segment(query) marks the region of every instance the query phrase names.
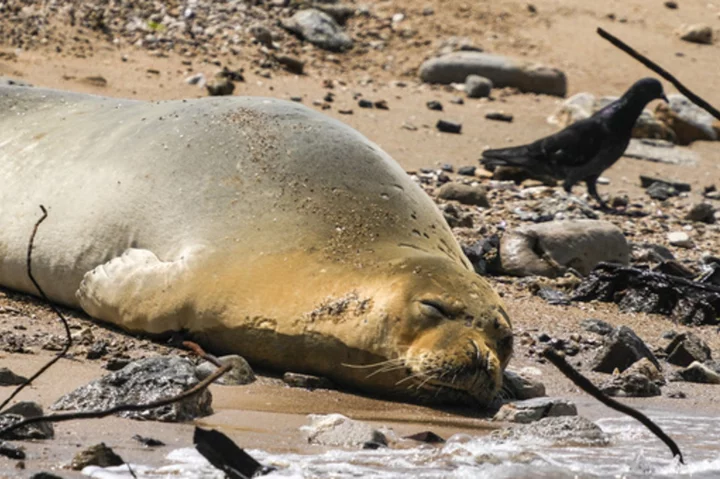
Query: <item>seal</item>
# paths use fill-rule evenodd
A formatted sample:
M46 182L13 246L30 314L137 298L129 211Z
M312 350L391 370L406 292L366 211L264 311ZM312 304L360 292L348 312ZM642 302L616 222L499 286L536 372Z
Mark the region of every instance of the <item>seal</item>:
M25 265L28 237L43 205L50 211L36 238L33 253L33 272L51 301L80 308L93 317L131 331L156 334L182 330L214 352L242 354L254 366L326 376L341 385L364 392L418 402L488 404L500 388L503 371L512 353L511 323L499 297L473 269L433 202L387 154L352 128L301 105L276 99L253 97L225 97L151 103L24 87L0 87L0 285L33 294Z

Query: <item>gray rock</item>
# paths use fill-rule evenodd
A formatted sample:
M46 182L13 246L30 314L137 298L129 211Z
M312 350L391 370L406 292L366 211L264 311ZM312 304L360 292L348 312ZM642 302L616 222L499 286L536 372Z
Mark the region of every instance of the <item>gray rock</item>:
M666 345L665 351L667 354L666 360L672 364L684 367L688 366L695 361L703 363L712 359L711 351L708 345L700 338L691 332L676 335L667 347Z
M194 364L187 359L173 356L161 356L133 361L121 370L106 375L62 397L51 407L55 410L73 410L82 411L108 408L123 404L144 404L157 400L172 397L195 386L199 382ZM118 413L119 416L133 419L169 421L186 421L211 414L211 405L212 397L208 389L182 401L154 409L139 411L127 411Z
M493 86L492 81L484 77L477 75L468 75L465 81L465 91L468 97L473 98L480 98L489 97Z
M646 193L653 199L662 201L666 200L671 197L678 196L678 191L672 186L665 183L657 182L651 185L646 189Z
M635 334L633 330L625 326L620 326L607 336L601 348L591 362L591 369L596 372L611 373L617 368L621 373L642 358L647 358L660 370L660 366L654 355L642 340Z
M610 396L623 397L651 397L661 395L660 387L646 376L638 373L624 373L612 378L599 387L606 394Z
M513 115L500 112L487 112L484 118L495 121L508 122L512 122L514 118Z
M350 5L331 3L323 3L317 2L312 6L332 17L339 25L345 25L348 19L354 16L356 9L354 6Z
M689 42L703 44L713 44L713 32L712 27L702 24L694 24L692 25L682 25L676 32L680 39Z
M686 217L687 220L706 223L711 224L715 222L715 215L716 209L712 204L708 203L702 202L693 205L687 214Z
M685 248L690 248L694 247L694 242L686 232L682 231L676 231L674 232L669 232L667 235L668 242L670 245Z
M530 423L547 417L568 416L573 416L577 415L577 410L575 405L571 401L561 398L555 398L540 397L521 401L517 401L509 403L503 405L493 418L494 421L503 421L521 423Z
M327 378L303 374L288 372L283 375L283 382L284 382L291 387L302 388L313 390L314 389L335 389L335 386L333 382Z
M508 428L496 431L491 434L491 438L502 440L526 440L530 438L538 438L551 441L557 446L603 446L609 444L609 439L598 425L581 416L564 416L562 417L547 417L531 424L518 425Z
M79 471L88 466L109 467L121 465L125 463L123 459L114 452L111 448L107 447L104 443L101 443L90 447L76 454L73 459L70 465L71 469Z
M681 192L687 192L691 191L691 185L687 183L680 182L656 177L652 177L644 175L640 175L641 186L646 189L656 183L660 183L668 185L673 187L676 191Z
M327 415L310 415L311 425L301 427L309 443L313 444L336 447L363 446L368 443L374 443L383 445L387 445L387 439L385 435L368 424L350 419L340 414L331 414Z
M697 153L686 148L678 147L668 141L653 139L631 139L630 143L623 156L630 158L658 163L662 163L674 165L679 165L694 166L699 161L699 157Z
M353 41L343 30L333 17L323 12L316 9L308 9L299 11L289 19L282 21L282 26L290 32L307 41L323 49L336 52L341 52L350 49L353 45Z
M42 408L39 404L29 401L21 401L6 409L0 416L0 430L27 418L42 416L43 412ZM41 422L39 423L31 424L1 436L2 439L17 439L21 440L34 439L52 439L54 436L54 429L52 423Z
M672 118L667 120L672 122L672 128L675 130L678 137L678 142L682 144L687 144L695 140L718 141L718 132L713 126L715 119L712 115L700 107L691 102L688 98L680 94L672 94L668 96L669 103L666 108L669 108L672 114Z
M9 386L22 384L26 382L27 378L16 374L6 367L2 367L0 370L0 386Z
M611 324L601 320L592 318L584 320L579 324L584 330L604 336L609 334L613 332L614 328Z
M631 243L631 247L632 261L644 263L652 262L659 263L661 262L675 259L673 253L667 248L665 246L648 243Z
M507 274L518 276L542 276L553 277L562 276L570 266L585 276L600 262L628 264L630 248L621 230L610 222L594 220L565 220L522 226L508 232L503 236L500 246L501 268Z
M7 86L28 87L32 87L33 85L29 83L22 80L17 79L3 76L0 76L0 86Z
M561 96L566 95L567 85L566 77L563 72L557 69L496 55L478 52L461 51L452 53L426 61L420 68L420 76L423 82L446 84L464 82L469 75L478 75L489 79L496 88L513 87L525 92L530 92Z
M458 201L460 203L468 205L473 205L483 207L490 207L487 197L487 191L482 186L472 186L454 182L450 182L443 185L439 190L437 196L442 199Z
M216 77L212 82L206 84L205 86L209 96L227 96L232 95L235 88L235 86L233 82L227 78L220 77Z
M690 364L687 368L677 371L671 378L671 380L678 381L683 381L708 384L720 384L720 368L717 363L712 365L716 367L711 367L697 361Z
M274 48L272 37L270 30L264 26L260 24L256 24L251 26L248 31L259 44L271 49Z
M251 367L243 357L236 355L229 355L217 358L223 365L230 364L233 368L223 375L216 383L226 385L243 385L252 383L257 380ZM219 368L212 363L206 361L197 366L196 373L198 379L203 380Z
M462 166L460 167L459 167L457 172L459 175L468 176L475 176L476 170L477 168L474 166Z
M23 446L17 446L13 444L8 442L0 441L0 456L5 457L12 459L20 460L25 459L26 455Z
M503 392L507 395L509 399L524 400L545 396L546 392L544 384L527 377L521 374L505 369L503 376Z

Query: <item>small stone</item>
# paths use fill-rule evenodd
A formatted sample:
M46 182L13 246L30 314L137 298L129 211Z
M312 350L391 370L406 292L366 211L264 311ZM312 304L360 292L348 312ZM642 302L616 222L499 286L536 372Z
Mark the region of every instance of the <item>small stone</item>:
M219 379L216 383L224 385L243 385L253 383L256 379L255 375L251 367L245 359L238 355L228 355L217 358L224 365L229 363L233 367ZM202 380L209 376L218 369L213 363L206 361L197 366L196 372L197 377Z
M331 414L327 415L310 415L311 424L308 426L302 426L301 430L305 433L308 443L336 447L346 447L351 446L360 447L369 442L376 443L387 446L387 438L383 433L366 423L350 419L340 414Z
M0 456L3 456L12 459L20 460L25 459L26 456L23 447L14 445L14 444L8 442L0 441Z
M507 440L517 440L526 441L530 438L538 438L548 441L552 441L554 445L575 446L600 446L609 444L609 439L599 426L583 417L576 416L547 417L531 424L516 425L512 427L494 431L491 435L492 439Z
M108 360L104 367L110 371L117 371L122 369L129 364L132 360L128 357L120 356L116 356L109 359Z
M107 354L108 350L107 349L107 343L104 341L97 341L93 343L93 344L87 352L86 357L87 359L92 360L99 359Z
M455 170L454 169L453 165L446 163L441 165L441 170L447 172L451 173Z
M657 200L664 201L671 197L677 196L678 194L677 190L673 186L660 182L656 182L646 189L646 193L653 199Z
M301 103L302 103L303 100L302 97L298 96L291 96L289 99L294 102Z
M464 103L464 99L461 97L454 97L449 100L450 102L451 103L459 105L463 105Z
M338 112L340 114L347 115L351 115L353 114L353 110L351 109L339 109Z
M377 100L379 101L375 101L373 104L376 109L385 110L389 110L389 107L386 100Z
M711 224L715 222L715 209L713 205L709 203L696 203L692 207L685 217L687 220L706 223Z
M104 443L100 443L100 444L92 446L76 454L70 465L71 469L79 471L88 466L109 467L121 465L125 463L122 458L115 453L111 448L107 447Z
M508 122L512 122L513 120L513 115L499 112L490 112L485 115L486 119L495 121Z
M431 110L438 111L443 111L443 107L441 103L440 102L435 100L431 100L426 103L427 108Z
M635 334L633 330L626 326L620 326L607 336L603 345L591 363L591 370L596 372L611 373L616 369L622 372L628 368L634 363L644 357L648 358L659 370L660 366L656 358L644 342Z
M680 399L684 399L687 397L685 393L681 391L671 391L666 394L667 398Z
M250 27L248 31L259 44L271 49L275 48L274 47L272 39L272 35L269 29L262 25L257 24Z
M609 396L624 397L651 397L661 395L660 387L644 375L636 373L624 373L618 376L614 376L611 380L600 386L601 391Z
M540 382L527 377L527 376L505 369L503 377L503 388L509 395L511 399L524 400L546 396L546 391L545 386Z
M43 412L42 408L39 404L29 401L21 401L6 409L0 415L0 430L4 428L28 418L42 416ZM41 422L27 425L8 433L3 434L0 438L13 440L16 439L22 440L35 439L52 439L54 436L54 428L52 423L45 422Z
M695 361L703 363L712 359L710 347L705 342L693 333L681 333L674 337L669 345L664 349L668 356L666 359L669 363L684 367L688 366Z
M403 439L407 439L431 444L437 444L446 442L443 438L431 431L422 432L403 437Z
M159 440L152 438L142 436L137 434L131 437L142 444L146 447L158 447L163 446L166 444Z
M484 98L489 96L493 87L492 81L484 77L477 75L468 75L465 80L465 92L469 98Z
M709 384L720 384L720 374L715 370L699 362L695 361L686 368L678 371L676 373L670 380L675 380Z
M285 55L278 55L274 57L278 63L284 67L286 71L299 75L303 75L304 71L305 62L297 58L291 56Z
M462 125L463 124L448 121L446 120L438 120L436 127L440 132L459 134L461 133Z
M490 206L485 188L478 186L474 186L462 184L462 183L451 182L443 185L438 192L438 198L449 200L457 201L462 204L484 207L488 207Z
M218 78L205 86L209 96L226 96L231 95L234 91L235 87L234 83L230 80L226 78Z
M283 382L284 382L291 387L302 388L313 390L316 389L335 389L335 386L333 382L327 378L303 374L287 372L283 376Z
M672 232L667 234L667 239L670 245L678 247L687 248L694 248L694 243L687 233L680 231Z
M689 42L701 44L707 44L709 45L713 43L713 31L710 26L702 24L696 24L692 25L682 25L676 32L680 39Z
M206 82L205 76L202 72L197 74L193 75L186 78L185 81L187 84L192 85L204 86Z
M369 100L365 99L360 99L358 102L358 106L361 108L373 108L373 102Z
M511 402L503 405L493 418L493 421L504 421L522 423L530 423L547 417L568 416L573 416L577 415L577 408L571 401L561 398L535 398L527 400Z
M458 169L458 173L459 175L468 176L475 176L476 171L476 167L474 166L463 166Z
M5 367L0 367L0 386L10 386L22 384L26 382L27 378L16 374L9 369Z
M613 332L614 328L611 324L601 320L592 318L584 320L579 324L584 330L604 336L608 335Z
M672 1L668 1L664 2L664 6L669 9L673 9L673 10L678 8L678 6L677 2L670 0Z

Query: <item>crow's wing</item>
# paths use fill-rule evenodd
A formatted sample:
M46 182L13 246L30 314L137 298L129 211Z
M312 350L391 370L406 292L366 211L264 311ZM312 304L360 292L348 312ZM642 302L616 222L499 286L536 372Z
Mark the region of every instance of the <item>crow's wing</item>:
M610 137L610 132L605 123L598 118L592 117L575 123L556 133L529 144L515 147L487 150L483 154L482 163L489 166L513 166L546 173L558 174L557 169L579 167L589 162L601 152L604 144Z

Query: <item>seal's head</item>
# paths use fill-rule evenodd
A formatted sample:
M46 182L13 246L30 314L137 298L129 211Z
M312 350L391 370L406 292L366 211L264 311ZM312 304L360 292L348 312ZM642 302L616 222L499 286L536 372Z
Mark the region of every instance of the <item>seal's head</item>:
M405 376L395 380L394 393L403 396L409 396L420 402L439 403L461 403L485 406L493 399L501 387L503 371L512 355L513 341L510 320L499 297L484 279L460 263L443 257L430 255L405 258L392 266L389 291L383 306L387 329L397 355L395 362L399 368L395 372Z

